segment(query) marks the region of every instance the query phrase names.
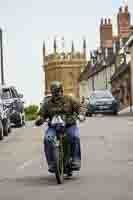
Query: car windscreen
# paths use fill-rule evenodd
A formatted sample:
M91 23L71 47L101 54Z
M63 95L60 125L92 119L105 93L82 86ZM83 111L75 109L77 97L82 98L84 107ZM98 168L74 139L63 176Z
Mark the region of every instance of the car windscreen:
M106 92L100 92L98 93L94 93L91 95L91 99L111 99L114 97L110 94L112 93Z
M10 99L11 97L10 89L2 89L2 99Z

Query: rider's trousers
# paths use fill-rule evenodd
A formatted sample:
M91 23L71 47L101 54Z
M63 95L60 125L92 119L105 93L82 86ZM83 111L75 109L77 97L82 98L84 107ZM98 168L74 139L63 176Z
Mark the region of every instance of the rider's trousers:
M72 160L81 160L81 154L80 143L79 128L75 125L72 126L66 129L66 133L68 136L69 140L71 144L71 145L72 153L71 151ZM46 131L44 139L44 149L46 157L46 158L48 165L49 165L53 164L54 160L53 152L54 148L53 144L52 144L51 140L56 134L56 132L54 128L48 127L48 129Z

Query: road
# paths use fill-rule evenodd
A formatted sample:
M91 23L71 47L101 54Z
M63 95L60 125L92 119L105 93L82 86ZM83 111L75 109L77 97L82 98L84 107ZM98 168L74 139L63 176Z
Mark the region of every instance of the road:
M45 159L43 159L42 149L43 127L35 128L30 123L24 128L18 129L14 129L12 134L10 136L0 143L0 200L42 200L46 199L65 200L71 199L80 200L133 200L133 123L133 119L130 117L108 117L96 116L98 117L88 118L85 123L80 124L82 151L82 168L80 173L75 173L73 178L69 180L66 179L63 185L57 185L55 178L53 175L48 174Z

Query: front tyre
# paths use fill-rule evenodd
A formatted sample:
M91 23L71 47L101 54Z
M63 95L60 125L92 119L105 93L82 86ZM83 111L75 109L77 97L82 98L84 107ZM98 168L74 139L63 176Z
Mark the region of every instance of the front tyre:
M56 160L55 158L55 163L56 167L55 165L56 170L55 172L56 176L56 179L58 184L62 184L64 180L64 168L63 153L63 146L61 143L60 146L57 146L55 151L57 152L55 152Z
M9 124L8 119L4 119L3 122L3 132L4 136L8 136L9 131L8 130L8 126Z
M89 113L88 116L91 117L92 117L92 113Z
M8 133L11 133L12 131L11 124L8 129Z
M1 119L0 122L0 140L3 140L4 135L3 132L3 127Z

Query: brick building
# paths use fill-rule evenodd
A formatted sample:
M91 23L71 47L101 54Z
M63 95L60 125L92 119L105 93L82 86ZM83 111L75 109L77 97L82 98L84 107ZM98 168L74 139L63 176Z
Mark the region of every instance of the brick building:
M117 22L118 34L114 37L113 30L111 20L112 19L102 19L100 25L100 48L94 51L93 56L91 56L91 65L88 71L88 96L90 92L90 91L94 90L105 89L111 89L112 87L112 90L115 96L121 99L121 108L122 108L128 105L130 101L130 95L129 91L130 85L130 66L129 62L125 64L126 63L121 63L121 55L123 60L123 55L127 55L125 59L129 61L130 59L129 60L130 55L128 55L124 52L124 53L121 53L121 49L123 51L125 45L128 40L131 33L133 33L133 28L131 25L131 16L127 5L123 6L125 7L120 7L118 11L117 18ZM87 78L85 77L87 76L81 76L83 83L83 77ZM83 73L87 73L85 69Z
M131 79L133 79L133 77L131 77L131 53L129 50L128 45L127 45L132 37L133 31L132 32L131 20L131 16L127 6L123 7L120 7L119 12L117 17L118 21L118 36L119 40L115 42L119 43L119 47L117 52L116 53L116 70L112 77L111 76L112 92L120 101L120 103L121 109L122 109L131 105L132 104L131 95Z
M80 83L84 84L85 91L88 91L88 93L89 94L85 93L85 96L89 96L91 92L91 91L95 90L104 89L110 89L111 87L110 79L113 74L115 70L115 66L114 64L115 62L113 48L113 31L111 19L101 19L100 28L100 48L91 52L90 59L90 64L86 66L86 67L83 73L81 74ZM87 74L87 75L84 74L88 73ZM86 82L86 87L85 85ZM88 90L87 89L88 86Z

